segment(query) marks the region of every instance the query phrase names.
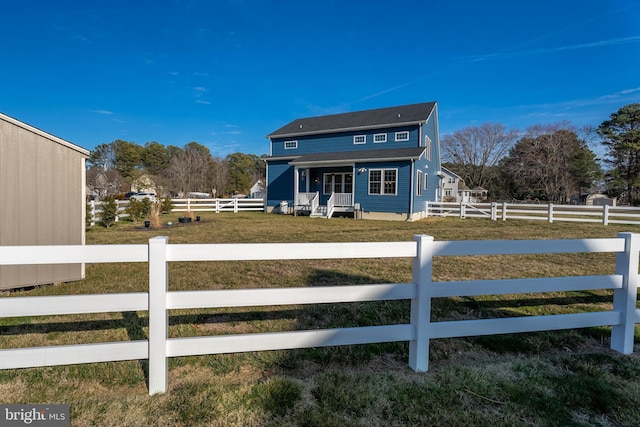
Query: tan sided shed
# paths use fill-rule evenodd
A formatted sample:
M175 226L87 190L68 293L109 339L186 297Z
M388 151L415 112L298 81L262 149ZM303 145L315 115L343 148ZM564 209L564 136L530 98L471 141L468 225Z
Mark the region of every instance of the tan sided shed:
M49 245L77 245L85 243L85 160L89 155L89 151L10 117L0 113L0 246ZM82 279L84 275L84 264L64 264L66 265L0 266L0 289L8 289Z

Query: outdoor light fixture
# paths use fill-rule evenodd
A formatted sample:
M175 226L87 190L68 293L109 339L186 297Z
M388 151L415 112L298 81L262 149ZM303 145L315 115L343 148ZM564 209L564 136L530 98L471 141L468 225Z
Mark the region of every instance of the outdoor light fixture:
M358 169L359 174L360 173L363 173L367 171L368 170L364 167L362 167Z

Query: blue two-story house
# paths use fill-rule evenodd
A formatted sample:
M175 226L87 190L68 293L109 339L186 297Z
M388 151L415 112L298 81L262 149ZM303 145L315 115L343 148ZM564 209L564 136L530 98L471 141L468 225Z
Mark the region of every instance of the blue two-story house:
M363 218L380 219L416 220L426 216L426 201L440 201L441 177L437 102L424 103L308 118L297 119L268 135L270 143L270 154L267 158L266 210L276 212L286 207L288 212L327 217L339 212L351 212Z

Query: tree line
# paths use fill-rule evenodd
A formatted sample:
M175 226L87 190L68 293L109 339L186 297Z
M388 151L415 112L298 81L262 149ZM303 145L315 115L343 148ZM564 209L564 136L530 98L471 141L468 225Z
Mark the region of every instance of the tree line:
M579 129L567 122L531 126L525 130L509 129L498 123L489 123L465 128L444 136L441 141L443 165L460 176L470 188L482 187L487 190L490 198L496 200L521 200L529 198L562 203L571 202L590 192L604 192L623 203L640 205L640 104L630 104L621 108L596 128L586 126ZM252 185L259 179L264 181L266 165L260 156L236 152L223 158L212 156L208 148L196 142L191 142L182 147L151 142L142 145L122 140L116 140L110 143L97 145L88 158L87 183L102 196L128 192L132 188L154 187L163 195L182 196L189 192L201 192L223 197L240 193L247 194ZM599 159L594 150L599 148L605 154Z
M621 108L596 128L588 126L577 128L568 122L532 126L523 131L507 128L502 124L488 123L459 130L442 138L443 165L461 177L470 188L480 187L488 190L489 197L495 200L521 200L529 198L561 203L579 202L581 196L595 192L603 192L623 203L640 204L640 104L631 104ZM598 148L604 154L600 159L593 150Z
M228 154L225 158L213 156L208 148L196 142L191 142L182 147L170 145L166 146L154 141L142 145L122 140L116 140L110 143L100 144L92 151L87 162L87 181L97 194L98 198L129 192L133 188L141 189L154 188L161 196L184 196L190 192L208 193L216 197L223 197L238 194L247 194L252 186L259 180L264 180L266 164L258 155L239 153Z

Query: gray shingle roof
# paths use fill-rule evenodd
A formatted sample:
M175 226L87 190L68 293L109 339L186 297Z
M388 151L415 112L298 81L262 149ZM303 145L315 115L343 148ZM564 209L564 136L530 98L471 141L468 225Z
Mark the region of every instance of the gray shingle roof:
M302 155L289 163L294 165L299 164L321 163L328 162L342 162L365 161L386 161L416 159L419 158L426 149L423 147L411 147L409 148L386 149L368 150L363 150L344 152L316 153Z
M436 105L436 102L423 103L346 113L322 116L297 119L268 135L267 138L280 137L286 137L318 133L326 133L359 129L378 128L423 122L429 117Z

